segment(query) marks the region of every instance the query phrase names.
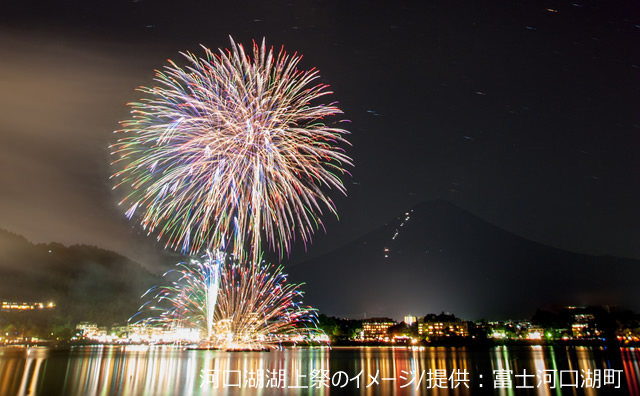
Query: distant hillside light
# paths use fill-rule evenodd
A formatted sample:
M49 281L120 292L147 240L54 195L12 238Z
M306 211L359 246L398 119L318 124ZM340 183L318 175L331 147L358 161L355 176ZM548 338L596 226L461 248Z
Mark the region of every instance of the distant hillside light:
M50 309L55 307L55 302L48 302L46 305L42 302L21 302L3 301L0 308L3 311L20 311L42 309Z

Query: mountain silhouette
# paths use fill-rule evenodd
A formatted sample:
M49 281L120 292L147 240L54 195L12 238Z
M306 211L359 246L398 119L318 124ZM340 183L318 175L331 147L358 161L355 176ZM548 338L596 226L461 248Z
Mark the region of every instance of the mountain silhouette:
M640 289L636 286L640 271L640 261L606 256L592 256L574 253L536 243L508 232L448 202L439 200L419 204L378 229L330 253L289 268L290 281L306 283L304 302L327 314L354 318L388 316L399 319L408 314L421 315L431 312L448 311L466 319L499 319L531 317L537 307L556 307L566 305L619 305L636 311L640 306Z
M125 321L134 314L143 302L140 297L148 288L159 281L159 277L155 276L138 264L116 253L91 246L77 245L67 247L57 243L43 244L33 244L22 236L0 229L0 301L55 301L58 312L75 322L89 320L105 325Z

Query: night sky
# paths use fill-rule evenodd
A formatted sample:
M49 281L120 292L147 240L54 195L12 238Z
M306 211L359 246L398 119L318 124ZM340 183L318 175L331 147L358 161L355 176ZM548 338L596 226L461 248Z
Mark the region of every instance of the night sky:
M351 148L347 150L357 164L347 179L348 197L334 196L341 221L325 216L327 235L320 231L305 254L299 243L286 265L317 256L378 227L418 202L445 199L504 229L534 241L580 253L612 255L640 259L640 8L635 1L416 1L388 2L360 1L169 2L143 1L11 2L0 15L0 227L23 235L35 242L85 243L117 251L154 268L161 247L125 219L111 190L108 146L119 121L128 117L127 102L140 98L135 87L152 84L153 70L166 64L166 59L180 60L179 51L199 51L199 43L214 49L229 47L229 35L246 45L265 36L268 44L304 54L302 68L317 67L349 121Z

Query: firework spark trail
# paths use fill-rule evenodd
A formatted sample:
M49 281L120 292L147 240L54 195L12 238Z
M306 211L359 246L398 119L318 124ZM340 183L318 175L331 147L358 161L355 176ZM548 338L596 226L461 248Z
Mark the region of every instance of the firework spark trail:
M285 341L295 341L305 337L313 338L324 334L316 326L316 314L314 309L301 305L302 293L297 284L288 284L281 268L263 263L258 265L258 271L251 271L254 266L231 260L221 261L221 256L208 253L200 260L191 260L191 264L179 263L177 270L168 272L165 276L176 272L179 278L169 286L158 286L151 289L146 294L153 295L152 299L141 307L139 314L144 318L139 321L147 325L160 326L167 328L196 328L208 335L207 339L212 345L223 348L256 348ZM211 280L215 273L219 276L217 302L207 297L211 288ZM208 313L213 310L213 318L208 320ZM144 317L149 314L154 316Z
M185 52L189 65L183 68L171 61L164 71L156 71L157 86L139 88L147 97L141 101L129 104L132 109L132 119L122 122L121 136L113 146L116 186L129 185L131 190L120 203L127 203L126 217L139 216L143 228L166 242L166 247L193 254L204 248L215 249L229 247L236 258L248 251L253 262L258 262L263 232L270 247L282 254L288 251L297 233L306 244L315 230L323 224L319 218L325 207L335 214L334 204L322 189L346 191L339 177L345 173L344 166L353 164L340 146L349 143L343 138L347 131L324 123L323 119L343 113L335 104L312 104L315 100L331 93L324 84L313 84L319 77L317 70L300 71L297 67L302 57L266 49L264 39L260 47L254 43L252 56L246 54L243 47L231 40L231 49L215 54L205 47L205 59Z

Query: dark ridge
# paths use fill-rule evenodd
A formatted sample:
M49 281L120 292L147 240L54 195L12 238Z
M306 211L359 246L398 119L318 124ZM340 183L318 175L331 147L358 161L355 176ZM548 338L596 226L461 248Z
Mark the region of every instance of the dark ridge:
M620 305L636 310L640 308L640 288L634 286L640 272L640 261L606 256L592 256L574 253L536 243L506 231L448 202L440 200L420 203L378 229L330 253L303 263L289 270L292 280L305 283L305 302L328 314L358 318L369 316L389 315L399 318L408 313L420 315L430 312L449 311L467 319L488 318L517 318L530 317L537 307L565 305Z

